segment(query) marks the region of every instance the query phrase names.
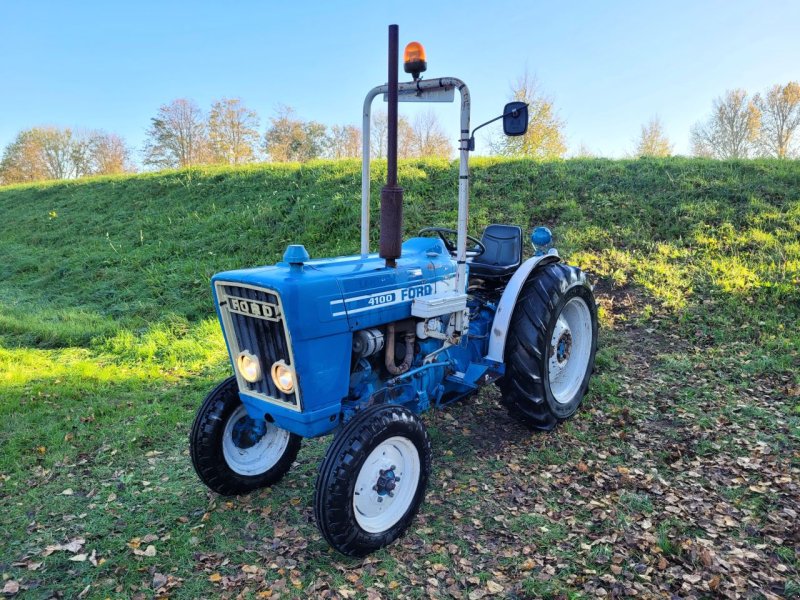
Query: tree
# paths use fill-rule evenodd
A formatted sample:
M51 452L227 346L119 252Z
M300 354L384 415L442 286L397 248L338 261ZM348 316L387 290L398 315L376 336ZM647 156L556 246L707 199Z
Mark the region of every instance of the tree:
M412 137L410 143L412 155L418 157L425 157L432 156L448 158L452 155L452 145L443 130L436 115L433 111L426 111L416 116L411 127L411 131Z
M563 130L564 122L558 117L551 100L543 95L535 78L530 73L525 72L512 87L512 100L528 102L529 120L528 129L525 135L514 137L503 136L491 143L492 150L499 154L509 156L524 156L542 159L548 159L562 157L567 151Z
M312 121L303 121L296 117L294 110L287 106L279 106L276 112L276 116L270 119L271 124L265 135L264 148L270 159L275 162L304 162L322 156L328 143L325 125Z
M757 94L754 99L754 103L761 114L759 148L763 154L780 158L786 158L794 154L792 145L794 134L800 124L800 85L796 82L789 82L786 86L776 85L769 89L763 97Z
M640 136L636 144L635 155L638 157L667 157L671 155L673 147L663 131L663 127L659 118L655 115L646 125L642 125Z
M177 99L159 108L157 115L151 119L151 125L147 132L147 138L144 151L146 164L161 168L173 168L190 166L204 162L208 156L208 148L205 121L201 110L194 101L187 99Z
M332 158L336 159L347 158L356 158L361 156L362 132L360 128L350 125L339 126L334 124L330 131L328 142L328 155Z
M370 134L371 142L371 154L373 158L386 158L387 154L388 138L388 113L385 111L378 111L373 114ZM398 158L410 158L414 156L413 143L414 133L411 125L406 117L398 115Z
M87 166L79 158L80 151L77 147L71 130L67 128L61 129L54 127L46 127L33 129L47 171L47 179L63 179L76 177L88 174L82 170Z
M0 165L0 183L4 184L29 182L46 179L48 175L47 169L41 149L40 143L35 129L29 129L19 132L14 140L4 150Z
M6 147L0 165L0 183L24 182L51 179L64 179L81 177L86 175L118 173L129 170L127 163L129 150L120 136L99 131L74 131L67 128L45 127L36 127L20 132L14 141Z
M90 136L89 143L92 173L105 175L129 172L133 170L130 164L130 150L124 140L118 135L101 131L95 131Z
M725 95L714 100L711 115L705 123L698 123L692 128L691 135L692 148L695 155L724 159L746 158L753 150L759 137L760 121L760 112L743 89L728 90Z
M258 130L260 120L256 112L244 106L239 98L230 99L224 98L212 104L208 119L208 134L212 159L216 162L234 164L239 164L252 161L256 154L256 149L260 136Z

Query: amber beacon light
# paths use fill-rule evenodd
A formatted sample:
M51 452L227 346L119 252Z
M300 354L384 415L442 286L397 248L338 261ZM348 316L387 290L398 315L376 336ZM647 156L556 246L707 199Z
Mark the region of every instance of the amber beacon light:
M425 50L423 46L418 42L411 42L405 47L404 54L404 72L411 73L415 81L419 79L419 75L427 69Z

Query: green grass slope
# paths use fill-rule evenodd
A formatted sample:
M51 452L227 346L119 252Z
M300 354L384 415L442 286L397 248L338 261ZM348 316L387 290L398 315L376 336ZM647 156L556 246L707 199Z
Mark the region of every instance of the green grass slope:
M388 577L383 595L404 595L435 585L440 593L464 594L483 589L533 595L590 594L624 571L619 583L680 592L687 581L705 591L748 586L695 552L710 537L696 515L664 511L663 496L644 485L625 490L594 489L592 475L647 464L683 498L683 470L692 468L736 515L737 526L724 534L727 550L711 547L731 565L740 550L768 574L751 584L791 595L799 593L796 555L782 550L769 519L797 499L800 345L800 163L796 161L725 162L677 159L614 161L600 159L547 162L478 159L472 163L470 233L477 234L490 222L551 226L561 255L592 273L601 307L602 349L586 408L553 435L530 437L495 409L491 389L466 408L452 409L461 427L438 415L428 417L436 441L439 478L468 489L488 483L492 468L513 480L522 469L543 507L566 502L549 479L571 469L588 494L608 497L613 527L635 533L644 545L619 548L600 529L571 533L587 508L516 512L516 500L499 500L505 520L496 521L475 496L459 501L454 511L471 516L462 527L446 500L452 489L433 492L416 531L380 555L385 573L329 554L308 519L313 476L325 443L309 443L288 480L272 490L226 503L208 494L192 474L185 451L188 428L205 391L227 374L226 355L211 304L209 278L217 271L278 261L288 243L303 243L313 257L349 254L358 250L360 163L353 161L200 169L0 188L0 531L0 567L4 578L41 597L60 589L70 598L88 587L92 596L169 593L181 597L214 596L219 586L308 597L314 584L358 593ZM407 236L428 225L455 226L458 166L443 161L401 162ZM680 453L687 446L702 460L740 465L770 462L771 484L753 480L753 470L717 479ZM495 444L507 443L501 455L486 452L467 431L484 427L482 419L499 422ZM82 538L87 560L70 560L69 550L42 555L46 546ZM385 163L373 165L373 222L377 222L378 193ZM665 556L669 565L638 581L636 564L656 565ZM646 431L668 421L637 448L623 439ZM542 529L561 534L543 546L519 541L542 535ZM158 554L154 557L134 553L148 534ZM432 563L461 574L448 579L438 567L423 577ZM468 571L457 557L482 555ZM406 556L428 564L407 570ZM517 541L502 545L497 527Z

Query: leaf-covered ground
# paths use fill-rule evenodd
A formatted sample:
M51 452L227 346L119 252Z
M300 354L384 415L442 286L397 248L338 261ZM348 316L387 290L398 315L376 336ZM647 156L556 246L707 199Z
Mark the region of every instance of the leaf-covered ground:
M499 160L475 164L473 231L489 220L552 224L563 253L590 272L601 309L601 347L590 392L579 414L550 434L530 434L498 407L496 389L425 417L434 442L434 471L427 499L409 535L365 560L348 560L330 551L313 524L311 505L315 475L328 439L308 441L281 485L241 498L221 498L207 491L192 472L186 447L188 428L204 393L228 373L224 350L208 301L207 277L222 268L275 260L290 234L317 255L353 250L356 209L341 199L358 197L356 163L180 173L0 190L0 372L0 585L6 596L32 598L340 597L345 598L800 597L800 357L800 164L788 162L600 161L541 164ZM404 164L409 232L429 220L450 224L453 167L442 163ZM294 234L280 229L297 209L307 217ZM226 238L225 224L247 234Z

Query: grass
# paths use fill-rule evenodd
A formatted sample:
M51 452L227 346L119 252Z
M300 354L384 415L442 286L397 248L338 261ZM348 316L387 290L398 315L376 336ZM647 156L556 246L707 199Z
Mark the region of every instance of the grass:
M245 498L223 499L207 492L191 471L186 449L188 428L204 393L228 373L225 351L210 301L209 278L220 270L278 261L287 243L303 243L314 258L357 251L360 165L353 161L200 169L0 188L0 569L5 580L18 582L29 597L48 597L58 590L67 597L151 596L161 591L175 597L210 597L224 591L305 597L323 591L364 596L369 585L389 597L468 593L494 583L519 596L577 597L617 585L647 585L639 578L657 546L672 566L647 575L655 588L685 594L677 567L691 574L705 570L697 589L708 591L715 564L698 558L701 545L717 538L712 550L737 566L725 543L758 556L742 569L763 569L786 596L798 596L798 554L786 552L771 517L796 504L800 449L800 163L793 161L611 160L589 159L549 162L479 159L473 162L471 233L492 222L552 226L560 252L595 279L603 329L596 373L583 411L553 434L532 437L495 408L496 392L487 389L477 400L425 418L435 435L436 466L429 499L408 537L363 563L331 555L312 524L310 505L316 470L328 440L307 442L293 471L280 485ZM457 165L441 161L401 162L400 179L406 191L405 233L430 225L453 226L456 217ZM85 561L64 550L43 556L46 546L84 538ZM704 490L724 514L702 505L683 511ZM747 586L728 574L719 588ZM134 554L153 544L156 556ZM373 164L375 181L386 166ZM770 571L776 559L785 570Z

